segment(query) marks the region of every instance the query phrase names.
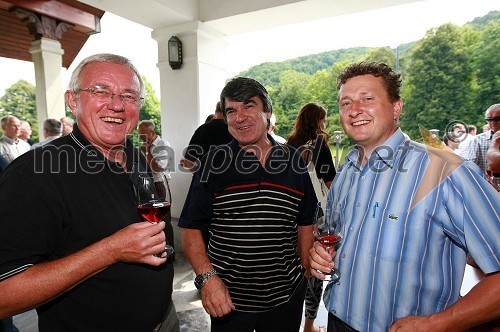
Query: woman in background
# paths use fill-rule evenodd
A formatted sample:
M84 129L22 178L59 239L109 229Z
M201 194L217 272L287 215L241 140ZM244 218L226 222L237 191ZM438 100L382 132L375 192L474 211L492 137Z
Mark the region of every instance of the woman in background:
M301 152L303 158L308 162L312 160L315 167L317 177L323 180L328 188L329 188L336 174L332 156L327 142L329 138L328 134L325 132L327 111L323 106L317 103L307 103L301 109L298 114L294 127L290 136L287 141L287 144L294 146ZM323 282L311 276L308 285L306 292L305 305L305 317L304 332L319 332L326 331L325 327L314 326L314 318L315 320L321 299L323 287Z

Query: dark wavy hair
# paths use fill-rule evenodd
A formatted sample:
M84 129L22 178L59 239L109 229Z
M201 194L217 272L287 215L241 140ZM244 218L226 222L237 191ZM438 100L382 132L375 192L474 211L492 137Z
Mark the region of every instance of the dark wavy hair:
M233 101L248 103L250 99L256 96L260 98L263 104L265 114L266 113L272 113L273 109L272 103L268 93L264 86L256 80L246 77L237 77L230 80L223 89L220 96L221 107L224 118L227 120L226 113L225 100L226 98Z
M294 127L286 143L298 148L308 142L308 141L317 139L318 135L323 135L325 143L329 138L328 134L319 128L319 124L322 119L326 118L327 112L323 106L317 103L307 103L301 108L295 121Z
M337 76L337 91L349 79L357 76L366 75L372 75L376 77L380 77L383 79L385 87L391 102L394 102L400 99L401 75L393 71L394 70L384 63L378 62L360 62L349 65Z

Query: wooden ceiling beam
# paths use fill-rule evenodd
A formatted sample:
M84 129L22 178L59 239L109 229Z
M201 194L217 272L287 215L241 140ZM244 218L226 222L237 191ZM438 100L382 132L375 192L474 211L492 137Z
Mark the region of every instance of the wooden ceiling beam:
M100 18L92 14L55 0L3 0L3 4L8 3L13 7L17 7L29 10L39 14L48 16L60 21L66 22L74 25L75 30L90 34L100 32Z

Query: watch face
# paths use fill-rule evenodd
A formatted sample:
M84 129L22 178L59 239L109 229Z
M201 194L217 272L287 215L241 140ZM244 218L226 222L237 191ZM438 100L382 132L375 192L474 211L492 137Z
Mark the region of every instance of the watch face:
M198 290L199 289L203 286L203 282L204 280L203 275L197 275L194 281L195 286Z

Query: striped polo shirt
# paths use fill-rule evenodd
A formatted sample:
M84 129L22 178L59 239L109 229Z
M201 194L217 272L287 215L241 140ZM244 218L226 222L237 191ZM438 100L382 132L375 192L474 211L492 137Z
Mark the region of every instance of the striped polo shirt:
M314 191L304 163L295 149L288 146L275 145L263 167L254 155L243 151L234 140L229 144L210 151L204 159L200 168L195 174L179 222L180 227L201 229L208 228L210 232L210 239L207 252L211 262L228 289L237 311L248 312L263 312L287 302L303 279L303 271L297 251L298 227L311 225L316 203Z
M429 315L446 309L458 300L468 251L485 274L500 270L499 256L500 236L499 209L500 205L499 193L486 183L478 167L445 150L437 150L406 139L399 128L384 144L372 152L366 165L362 167L358 162L358 150L353 150L346 158L345 163L335 179L329 194L329 210L341 211L345 224L345 239L335 258L335 263L342 273L340 283L328 284L324 297L326 309L359 331L386 331L393 322L400 318L412 315Z

